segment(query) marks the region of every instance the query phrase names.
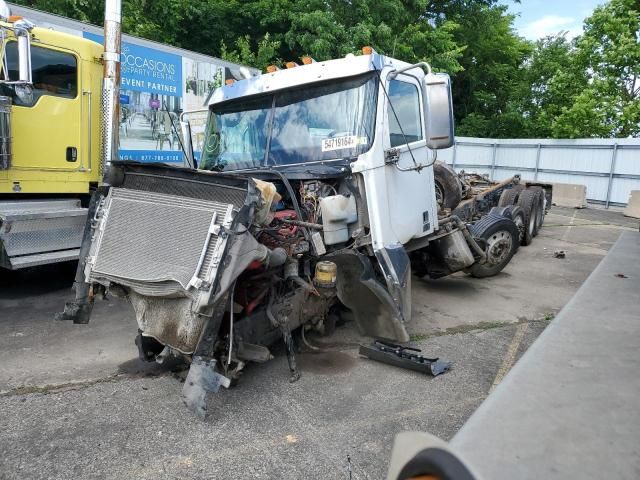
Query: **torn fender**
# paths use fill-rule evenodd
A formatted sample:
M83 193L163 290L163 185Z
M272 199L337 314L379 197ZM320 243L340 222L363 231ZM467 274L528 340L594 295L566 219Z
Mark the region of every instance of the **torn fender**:
M404 287L398 286L397 291L403 290L396 301L385 286L376 277L370 258L352 250L343 250L330 255L329 258L338 265L337 286L338 297L342 303L350 309L353 313L355 321L362 334L403 342L409 341L409 336L405 327L407 317L404 305L409 305L410 313L410 287L409 280L405 280Z

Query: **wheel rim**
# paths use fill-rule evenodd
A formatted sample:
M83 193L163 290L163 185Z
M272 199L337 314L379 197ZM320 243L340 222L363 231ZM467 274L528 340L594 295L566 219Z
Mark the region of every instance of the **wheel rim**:
M444 203L444 194L443 190L441 186L438 182L435 182L435 186L436 200L439 206L442 207Z
M536 218L537 222L537 228L539 228L542 226L544 217L544 200L542 200L538 209Z
M538 213L537 215L538 209L534 207L532 207L532 210L529 216L528 228L528 232L532 235L535 230L537 221Z
M491 235L486 241L487 245L486 250L488 263L492 265L497 265L507 259L512 248L513 240L511 233L505 230L501 230Z
M521 242L524 237L525 231L524 218L520 215L516 215L513 219L514 222L518 228L519 234L519 241Z

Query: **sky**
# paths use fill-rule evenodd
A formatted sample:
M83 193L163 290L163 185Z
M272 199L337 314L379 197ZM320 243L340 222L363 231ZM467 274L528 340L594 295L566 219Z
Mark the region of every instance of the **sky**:
M506 0L501 1L508 6L510 13L516 14L515 27L519 34L527 39L534 40L563 31L567 31L567 37L572 38L582 33L583 20L591 14L596 6L605 3L605 0L521 0L520 4Z

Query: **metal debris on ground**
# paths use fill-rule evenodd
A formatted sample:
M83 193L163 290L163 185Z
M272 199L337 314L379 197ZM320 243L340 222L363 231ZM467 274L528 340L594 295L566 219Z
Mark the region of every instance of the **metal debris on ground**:
M627 276L626 275L621 273L620 273L616 273L618 274L613 275L618 278L622 278L625 279L629 277Z
M563 250L558 250L554 252L554 257L557 258L561 258L561 259L566 257L566 252Z
M370 359L395 366L433 375L434 376L447 372L452 366L451 362L442 361L438 358L428 358L419 354L422 350L410 347L407 347L379 340L376 340L371 346L360 345L359 354Z

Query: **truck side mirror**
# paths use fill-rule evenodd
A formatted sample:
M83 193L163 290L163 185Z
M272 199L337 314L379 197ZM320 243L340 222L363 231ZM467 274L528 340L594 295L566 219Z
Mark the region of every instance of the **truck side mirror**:
M14 30L18 45L18 81L19 83L31 85L32 83L31 41L31 31L34 26L34 24L25 19L18 19L13 25Z
M424 100L427 146L431 149L442 149L451 147L454 142L454 126L453 107L451 89L451 83L449 75L444 73L427 73L424 78L423 83L423 94Z
M19 82L27 84L32 84L31 46L30 35L29 30L20 30L17 37L18 43Z

